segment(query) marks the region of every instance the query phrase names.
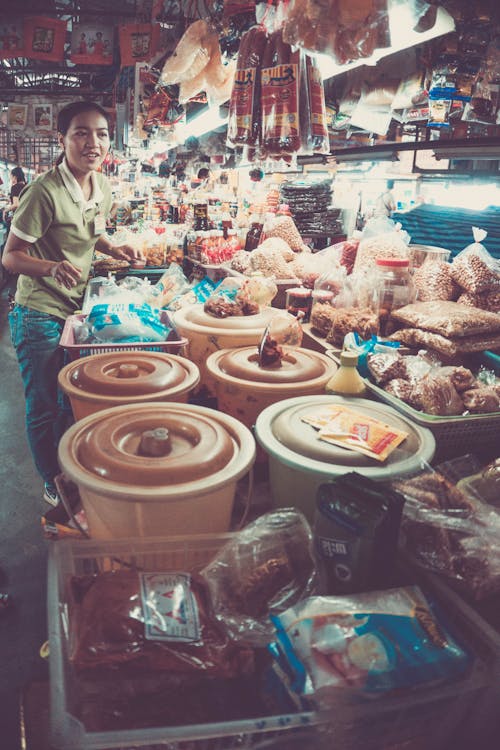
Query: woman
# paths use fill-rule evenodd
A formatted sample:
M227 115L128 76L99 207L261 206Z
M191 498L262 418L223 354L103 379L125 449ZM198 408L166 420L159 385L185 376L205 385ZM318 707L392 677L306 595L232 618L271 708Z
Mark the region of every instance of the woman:
M140 252L127 245L113 246L105 234L106 219L112 204L111 190L105 177L98 171L109 149L110 143L107 114L97 103L81 101L66 106L59 112L57 125L59 143L63 150L54 168L45 173L27 187L20 199L5 246L2 262L8 271L19 274L14 308L9 315L12 341L16 351L25 391L27 435L36 467L44 482L44 500L55 506L59 501L53 479L60 471L57 459L57 445L64 430L67 414L63 408L57 385L57 375L62 365L62 353L58 345L66 317L81 308L94 249L119 259L133 260L142 257Z
M26 184L26 180L25 175L21 167L16 167L12 169L10 174L12 186L9 194L10 202L7 206L4 207L4 221L8 226L10 223L10 219L7 219L8 214L15 211L19 202L19 197Z

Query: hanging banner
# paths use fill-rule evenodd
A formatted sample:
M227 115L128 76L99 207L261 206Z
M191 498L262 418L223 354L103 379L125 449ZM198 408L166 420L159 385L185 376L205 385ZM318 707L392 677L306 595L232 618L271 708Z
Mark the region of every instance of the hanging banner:
M99 65L111 65L113 61L114 31L114 27L110 25L91 23L75 23L72 28L71 43L71 61L76 64Z
M64 46L67 28L67 22L58 19L46 17L30 17L25 19L24 26L25 50L25 57L35 59L59 62L64 59Z
M48 103L33 104L33 114L34 128L36 132L51 132L53 129L53 118L52 105Z
M128 66L137 63L147 61L157 52L159 39L160 24L126 24L119 27L121 66Z
M27 104L8 104L7 119L7 127L12 130L25 130L27 122L28 106Z
M22 18L8 17L1 19L0 26L0 58L15 58L24 56L24 22Z

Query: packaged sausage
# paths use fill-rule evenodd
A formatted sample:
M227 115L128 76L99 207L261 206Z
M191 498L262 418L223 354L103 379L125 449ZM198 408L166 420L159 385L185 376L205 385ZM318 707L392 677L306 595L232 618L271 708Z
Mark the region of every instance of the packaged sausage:
M233 87L230 100L229 117L227 135L228 144L233 145L240 144L253 145L259 142L261 122L261 82L260 71L263 55L267 40L265 29L261 26L254 26L242 36Z
M301 131L302 151L306 153L329 153L330 147L327 127L325 97L320 69L315 59L307 54L301 54L301 80L300 99Z
M289 154L298 151L301 145L299 118L299 66L300 52L292 52L291 46L283 41L282 31L279 30L270 35L263 57L261 73L262 131L262 145L266 154L275 155Z

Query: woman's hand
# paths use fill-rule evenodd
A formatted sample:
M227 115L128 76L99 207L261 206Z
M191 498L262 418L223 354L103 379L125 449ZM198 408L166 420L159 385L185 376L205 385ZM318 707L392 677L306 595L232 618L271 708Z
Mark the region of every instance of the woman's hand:
M128 244L122 244L124 245L114 246L113 249L113 257L120 260L126 260L132 262L145 260L144 256L141 250L132 246Z
M68 289L75 287L81 279L81 270L70 262L65 260L54 264L50 269L50 276L55 279L56 282Z

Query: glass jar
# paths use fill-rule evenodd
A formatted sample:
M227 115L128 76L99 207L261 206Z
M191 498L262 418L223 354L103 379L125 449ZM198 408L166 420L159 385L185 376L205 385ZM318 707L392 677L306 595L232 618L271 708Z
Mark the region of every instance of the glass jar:
M304 287L298 287L294 288L289 288L286 292L286 311L296 317L300 315L302 322L308 322L311 306L311 300L312 290Z
M380 258L376 260L377 274L375 285L376 304L378 309L380 336L389 336L394 330L390 317L392 311L412 303L415 297L413 284L409 269L409 259Z
M245 251L251 251L257 248L260 242L261 237L264 223L263 219L261 215L252 215L250 226L246 236L245 247Z

